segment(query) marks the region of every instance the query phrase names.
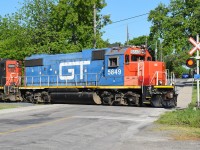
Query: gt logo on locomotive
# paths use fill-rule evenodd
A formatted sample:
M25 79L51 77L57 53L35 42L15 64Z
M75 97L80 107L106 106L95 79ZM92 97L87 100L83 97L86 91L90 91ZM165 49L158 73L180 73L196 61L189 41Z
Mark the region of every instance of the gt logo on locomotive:
M75 70L74 68L68 69L67 68L68 72L69 73L72 75L63 75L63 67L76 66L80 66L80 79L83 79L83 66L85 65L89 65L90 63L90 61L77 61L75 62L64 62L60 63L59 68L59 74L60 80L73 80L75 76Z

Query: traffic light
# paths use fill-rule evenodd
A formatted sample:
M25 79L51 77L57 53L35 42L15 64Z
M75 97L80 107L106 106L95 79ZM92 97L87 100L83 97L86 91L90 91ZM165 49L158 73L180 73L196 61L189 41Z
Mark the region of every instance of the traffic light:
M186 61L186 66L190 68L194 68L196 66L196 62L194 58L188 58Z

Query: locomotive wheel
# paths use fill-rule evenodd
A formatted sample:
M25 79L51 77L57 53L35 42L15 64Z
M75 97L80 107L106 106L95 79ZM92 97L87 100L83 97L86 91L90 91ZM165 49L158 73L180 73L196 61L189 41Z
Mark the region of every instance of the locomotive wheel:
M113 105L114 101L114 98L111 92L109 91L103 91L101 95L102 104L105 105Z
M173 97L175 98L168 100L164 100L162 103L163 107L166 108L173 108L177 106L177 97Z
M108 105L112 106L114 102L110 97L107 97L103 99L102 102L103 105Z
M33 93L28 91L24 94L22 94L22 96L25 102L34 103L33 94Z
M156 108L162 107L162 95L153 95L151 101L151 106L154 107L158 107Z

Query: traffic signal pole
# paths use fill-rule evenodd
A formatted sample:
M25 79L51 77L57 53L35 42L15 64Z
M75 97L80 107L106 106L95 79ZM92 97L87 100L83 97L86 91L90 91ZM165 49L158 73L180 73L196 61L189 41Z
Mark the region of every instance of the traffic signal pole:
M200 95L199 86L199 79L197 79L197 107L200 107L200 103L199 98L200 98L199 93ZM197 62L197 73L199 76L199 50L197 50L197 54L196 58ZM199 43L199 34L197 34L197 43Z

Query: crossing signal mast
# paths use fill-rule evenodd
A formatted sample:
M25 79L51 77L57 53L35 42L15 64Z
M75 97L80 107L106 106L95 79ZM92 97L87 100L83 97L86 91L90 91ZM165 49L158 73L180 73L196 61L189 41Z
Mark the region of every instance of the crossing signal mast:
M195 62L194 58L190 58L186 60L186 65L193 67L196 66L197 72L198 73L194 75L194 78L197 79L197 107L200 107L200 90L199 85L200 81L199 66L200 55L199 57L200 45L199 40L199 35L197 35L196 39L198 40L196 41L191 37L190 36L189 40L193 45L194 47L189 51L189 55L191 55L192 57L193 53L197 52L197 54L195 58L197 63L195 66Z

